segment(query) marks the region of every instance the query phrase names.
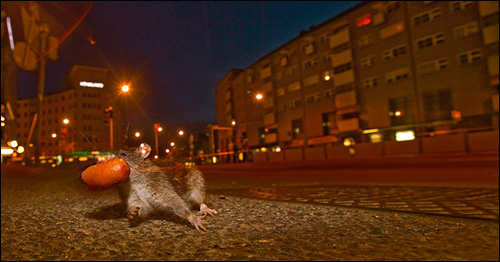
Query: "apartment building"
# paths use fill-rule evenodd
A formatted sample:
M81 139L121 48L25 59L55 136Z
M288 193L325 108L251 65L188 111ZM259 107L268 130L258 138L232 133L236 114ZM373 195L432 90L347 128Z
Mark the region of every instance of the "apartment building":
M110 106L114 107L113 112L113 141L114 149L119 148L123 140L122 133L122 121L120 112L116 109L112 90L107 79L108 69L79 65L75 65L70 72L67 79L67 87L65 91L44 96L41 115L37 120L41 127L40 156L53 156L85 151L89 154L93 151L107 151L111 150L110 139L110 124L104 122L104 111ZM36 135L31 130L37 108L38 99L36 98L19 99L17 104L18 112L16 120L17 130L17 142L26 148L26 152L30 157L34 157L34 150ZM63 123L64 118L68 120L67 124Z
M308 147L325 144L340 144L348 137L359 143L379 143L383 141L402 141L464 130L483 130L498 129L498 2L468 1L371 1L362 3L306 31L301 31L299 35L246 68L230 70L218 83L216 89L216 107L218 127L233 127L233 133L223 131L218 135L217 152L246 148L255 149L265 148L272 151L296 147ZM258 101L254 96L259 93L264 97Z

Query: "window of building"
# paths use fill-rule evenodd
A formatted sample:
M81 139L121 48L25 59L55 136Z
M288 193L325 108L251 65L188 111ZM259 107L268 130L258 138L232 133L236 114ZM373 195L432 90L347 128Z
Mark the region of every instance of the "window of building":
M435 19L440 17L442 14L441 9L439 8L435 8L435 9L421 13L414 17L412 21L415 26L423 23L435 20Z
M323 53L321 56L321 60L324 62L331 61L331 55L333 54L330 50L330 52Z
M329 39L328 35L324 35L320 36L320 41L322 44L326 44L329 43Z
M280 61L280 65L282 66L286 66L288 63L288 58L286 56L282 56L284 57L281 57Z
M299 90L301 86L300 87L300 82L295 82L291 84L290 84L287 89L288 92L291 92Z
M402 79L410 77L409 76L409 68L404 68L396 70L386 73L385 78L386 83L395 82Z
M300 99L295 99L289 102L289 107L287 108L291 109L294 109L298 107L302 106L302 100Z
M418 65L417 66L417 70L418 74L422 75L442 70L448 67L448 59L446 58L443 58L439 59L425 62Z
M278 112L282 112L286 110L287 109L287 105L285 104L279 104L278 107Z
M315 93L317 94L313 94L306 97L306 104L309 104L320 101L320 93Z
M378 86L378 78L376 77L371 77L373 78L368 78L364 80L363 81L363 88L365 88L365 89L374 87Z
M380 38L383 39L393 36L403 31L404 29L404 22L402 21L395 23L380 30L379 35L380 33Z
M357 19L357 26L358 28L361 27L371 24L372 20L372 15L369 13L366 14L358 18Z
M366 35L364 36L359 38L358 42L356 43L358 43L358 47L360 48L370 45L372 42L372 35Z
M481 60L481 50L479 49L475 49L458 55L458 60L459 64L471 64L477 61Z
M499 23L499 14L497 11L495 14L489 15L483 18L484 23L484 27L488 27L494 25L498 25Z
M277 88L277 96L284 96L285 94L285 88Z
M338 45L332 48L331 53L333 54L337 54L349 49L350 48L349 43L344 43L339 45Z
M310 55L311 54L314 52L314 47L313 43L310 43L308 44L303 47L303 51L306 55Z
M371 55L373 56L369 56L361 59L361 67L364 68L368 68L374 65L375 56Z
M472 7L473 3L473 1L455 1L450 3L450 9L452 13L457 12L461 10L463 10L467 8Z
M403 54L406 54L406 46L402 45L404 46L400 46L384 51L383 56L385 60L388 60L393 59L393 58Z
M392 98L388 100L389 104L389 114L391 118L391 125L398 125L412 123L414 119L414 104L413 97L409 96L404 96L402 97Z
M444 42L445 36L444 38L444 33L441 32L432 36L425 37L418 40L417 41L417 45L418 49L420 49L431 46L434 46Z
M304 69L309 68L317 64L318 63L318 59L317 58L313 58L313 59L308 60L304 62L303 67Z
M338 66L334 68L334 74L339 74L346 71L351 70L352 66L351 68L351 62L344 64Z
M453 30L454 37L455 39L459 39L464 38L470 35L476 34L479 30L478 23L476 22L472 22L461 26L455 27Z
M447 119L451 119L451 112L453 109L453 105L452 100L451 91L447 89L440 90L436 90L422 93L422 95L424 106L424 111L425 117L427 121Z
M305 87L310 86L318 83L319 81L319 75L314 75L306 78L305 77L303 82L304 86Z
M399 9L400 7L400 3L398 2L394 2L389 4L386 6L386 11L388 14L394 11Z
M301 134L303 132L302 119L295 119L297 120L292 120L292 136L293 138L297 138L299 134Z
M336 113L334 112L330 112L332 113L324 113L323 112L322 117L323 135L327 135L334 134L336 133L337 126L336 128Z
M325 92L325 96L328 100L328 98L333 98L335 95L335 91L333 90L329 90Z

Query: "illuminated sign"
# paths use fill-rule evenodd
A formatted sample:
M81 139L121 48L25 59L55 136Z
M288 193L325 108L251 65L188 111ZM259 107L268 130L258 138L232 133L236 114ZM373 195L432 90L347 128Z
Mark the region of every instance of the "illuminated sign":
M413 130L408 130L406 131L400 131L396 132L396 141L406 141L413 140L415 139L415 135Z
M101 88L105 87L103 83L98 83L82 81L78 84L80 84L80 86L84 87Z

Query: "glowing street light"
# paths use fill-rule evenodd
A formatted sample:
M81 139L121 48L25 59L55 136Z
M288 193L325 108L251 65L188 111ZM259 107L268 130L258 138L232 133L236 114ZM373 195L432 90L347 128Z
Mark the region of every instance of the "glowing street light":
M162 127L158 127L158 132L161 132L163 130Z
M57 134L56 133L52 133L51 136L52 138L56 138L57 136Z
M121 87L122 92L126 93L127 92L131 89L130 88L128 84L126 84Z
M172 142L171 141L170 146L174 147L176 145L174 144L176 143Z
M184 131L181 130L177 133L181 136L184 134Z
M263 97L264 96L260 93L257 93L259 94L255 94L257 95L255 96L257 100L261 100Z
M402 115L402 112L401 111L397 111L393 114L398 117Z
M140 135L140 132L136 132L135 135L135 137L138 137L136 138L140 137L141 133Z
M66 119L63 119L63 124L67 125L68 123L69 125L69 121L70 122L68 118L64 118Z

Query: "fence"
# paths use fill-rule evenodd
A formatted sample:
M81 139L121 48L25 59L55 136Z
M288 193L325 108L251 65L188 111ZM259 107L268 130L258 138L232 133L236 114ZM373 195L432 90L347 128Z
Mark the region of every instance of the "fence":
M444 153L471 153L485 151L499 151L499 130L476 132L466 132L450 134L444 134L418 138L414 140L398 142L396 141L385 141L378 143L359 143L354 146L354 156L367 157L393 156L412 155L420 155ZM341 145L324 144L316 146L284 149L279 152L273 152L269 151L265 152L253 153L253 162L271 162L292 161L315 160L323 160L348 157L352 157L349 148Z

